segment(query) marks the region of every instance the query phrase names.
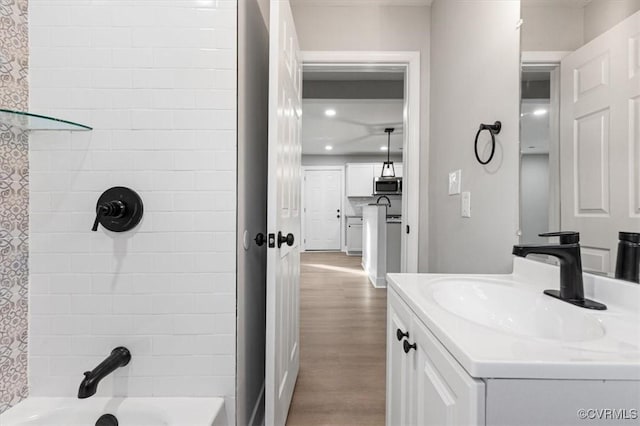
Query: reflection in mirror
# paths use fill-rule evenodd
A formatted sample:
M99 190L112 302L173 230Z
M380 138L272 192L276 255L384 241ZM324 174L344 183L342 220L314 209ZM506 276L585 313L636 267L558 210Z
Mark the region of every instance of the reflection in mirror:
M522 33L521 174L521 243L544 243L536 234L546 231L571 230L581 232L583 270L611 274L615 269L619 231L640 232L640 34L640 0L521 0Z
M538 234L550 231L549 214L550 205L549 176L550 114L550 72L529 67L523 69L522 75L521 108L520 130L521 152L521 226L521 243L542 243L547 240L538 236Z

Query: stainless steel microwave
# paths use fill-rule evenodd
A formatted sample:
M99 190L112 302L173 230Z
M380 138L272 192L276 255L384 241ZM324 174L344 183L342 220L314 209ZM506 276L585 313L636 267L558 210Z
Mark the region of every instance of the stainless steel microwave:
M373 195L397 195L402 194L402 177L375 177L373 184Z

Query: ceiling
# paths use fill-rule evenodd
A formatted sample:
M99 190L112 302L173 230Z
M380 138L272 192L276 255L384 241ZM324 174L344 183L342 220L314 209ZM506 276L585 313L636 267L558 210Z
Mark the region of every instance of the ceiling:
M549 109L550 105L549 100L528 100L524 99L521 105L521 117L520 121L521 125L521 153L526 154L540 154L549 152L550 126ZM546 113L540 114L542 111L546 111ZM539 111L538 115L533 112Z
M382 151L380 147L387 145L387 134L383 132L386 127L396 128L391 137L391 154L401 154L402 142L403 100L397 99L334 99L303 99L302 150L303 155L352 155L375 154L386 155L386 151ZM324 112L329 109L335 110L336 114L332 117L327 117ZM328 145L334 148L329 151L324 148Z

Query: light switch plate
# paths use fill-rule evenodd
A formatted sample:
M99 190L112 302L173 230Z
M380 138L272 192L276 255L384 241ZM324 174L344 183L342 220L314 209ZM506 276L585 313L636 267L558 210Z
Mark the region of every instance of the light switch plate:
M471 211L470 192L462 192L461 197L461 216L466 218L470 218L471 216Z
M449 175L449 189L448 193L449 195L453 195L460 194L461 190L461 170L455 170L457 171L450 172Z

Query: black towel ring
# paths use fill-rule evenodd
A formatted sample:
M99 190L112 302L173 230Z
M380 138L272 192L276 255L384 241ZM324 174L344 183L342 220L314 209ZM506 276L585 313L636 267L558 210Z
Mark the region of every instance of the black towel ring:
M480 164L485 165L489 163L492 159L494 155L495 151L495 135L500 133L501 129L501 121L496 121L493 125L489 124L481 124L477 133L476 132L474 147L475 156L477 160ZM484 130L488 130L491 135L491 142L492 144L490 156L487 160L483 162L479 157L477 143L478 145L478 138L480 134Z

